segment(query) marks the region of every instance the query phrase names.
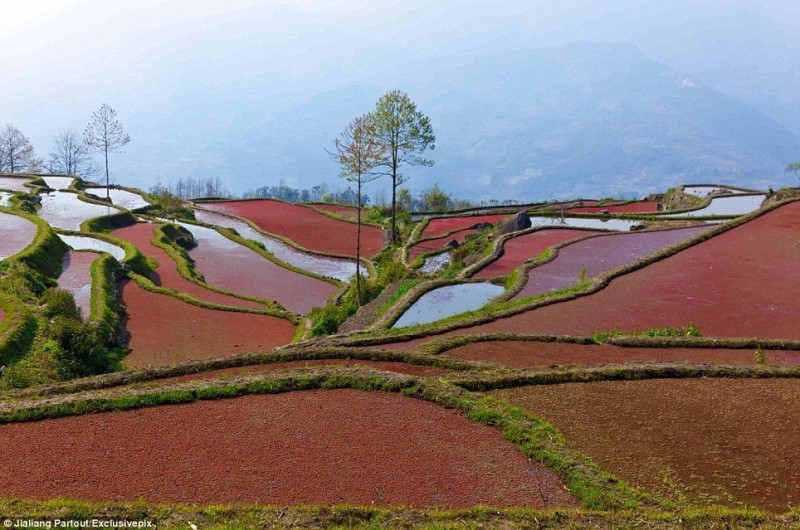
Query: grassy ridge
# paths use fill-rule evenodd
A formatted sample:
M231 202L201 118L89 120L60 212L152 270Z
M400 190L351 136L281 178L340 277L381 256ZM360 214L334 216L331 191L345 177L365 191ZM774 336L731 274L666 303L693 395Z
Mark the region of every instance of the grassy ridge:
M6 365L10 364L22 356L29 349L32 344L38 328L36 319L23 302L13 296L0 292L0 307L5 313L5 317L0 323L0 365Z

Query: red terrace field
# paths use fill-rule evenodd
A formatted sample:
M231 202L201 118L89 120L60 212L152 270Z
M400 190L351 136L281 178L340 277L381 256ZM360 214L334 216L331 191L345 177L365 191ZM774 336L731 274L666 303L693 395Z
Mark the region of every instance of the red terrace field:
M325 253L349 256L355 256L357 224L335 219L304 206L285 203L268 199L247 201L233 201L214 203L204 202L201 207L216 211L236 215L252 221L264 231L288 238L302 247L314 251ZM382 230L376 226L364 225L362 229L362 252L365 256L373 257L383 245Z
M400 373L417 377L438 377L451 371L449 370L433 366L415 365L401 362L379 361L369 361L349 359L330 359L326 360L303 360L261 365L247 366L206 372L171 378L161 379L157 382L195 380L244 374L263 373L302 368L339 367L363 367L392 372Z
M510 216L510 214L490 214L485 215L457 217L437 218L431 219L421 235L421 238L438 237L455 230L467 228L479 223L488 223L495 224L501 220Z
M4 259L24 249L27 245L31 243L37 232L37 228L35 224L20 216L4 213L0 213L0 259Z
M76 304L81 311L84 318L89 318L91 310L91 285L92 281L90 268L93 261L100 256L96 252L76 251L69 251L64 256L62 272L58 279L58 288L66 290L72 294Z
M426 252L442 248L450 242L450 241L455 240L459 242L459 244L463 243L468 235L478 233L478 231L473 229L466 229L447 236L426 241L416 244L409 249L409 260L412 261Z
M747 223L637 271L615 279L604 289L591 295L551 305L492 322L405 342L381 346L389 349L406 350L439 337L460 334L507 332L511 333L573 335L589 336L596 331L619 329L629 332L694 323L706 337L750 337L800 339L800 328L797 324L797 316L800 311L800 275L796 274L800 252L798 227L800 223L800 202L794 202L763 215Z
M211 310L185 303L171 296L157 294L146 291L133 282L126 280L119 284L128 315L124 326L130 337L129 345L131 352L124 361L132 367L159 366L172 364L191 359L200 359L268 349L289 343L296 327L289 321L271 316Z
M579 237L597 233L597 232L577 230L546 229L510 239L504 243L503 254L500 258L478 272L475 277L483 279L489 279L510 274L515 268L520 266L528 259L536 257L546 249L557 244Z
M468 360L498 363L514 368L523 368L559 365L580 365L587 366L636 362L705 363L731 365L757 365L755 350L727 349L647 348L620 347L607 344L589 345L547 342L507 341L478 342L448 351L446 355ZM800 351L765 351L766 364L800 366Z
M531 411L560 430L570 445L592 458L600 467L637 486L676 498L686 497L691 502L707 504L746 505L783 513L800 503L800 445L800 380L794 379L675 379L622 382L581 383L517 388L493 392L494 396Z
M566 210L570 213L602 213L606 211L612 214L623 213L654 213L658 211L658 202L644 200L642 201L635 201L625 204L614 205L616 204L596 206L573 207Z
M5 312L1 307L0 310L0 322L1 324L4 320L5 318Z
M357 219L357 209L353 206L334 204L321 204L316 203L308 205L317 209L329 212L334 213L343 217L349 217L347 218ZM363 220L363 211L362 213L362 222Z
M700 226L680 229L605 235L582 240L560 249L557 257L552 261L529 271L527 285L513 298L518 299L539 295L546 292L565 288L578 282L581 269L585 269L586 277L591 278L651 254L656 251L675 244L712 228L708 226Z
M138 223L133 225L113 231L111 235L131 242L145 255L156 260L160 265L151 279L157 285L189 294L200 300L217 304L236 307L263 309L264 305L259 303L211 291L181 277L177 269L177 265L164 250L151 244L154 237L153 232L160 224Z
M142 498L154 502L185 503L256 503L283 506L303 504L340 504L458 508L478 505L526 507L571 506L576 504L557 477L544 466L529 461L496 430L469 421L455 411L397 394L345 390L308 391L238 398L0 426L1 488L3 497L47 499L56 497L94 500L131 501Z
M194 259L196 268L201 272L208 283L228 291L277 301L288 310L304 315L314 307L324 306L330 296L339 289L336 285L280 266L251 249L227 238L215 230L201 227L191 227L198 245L188 253Z

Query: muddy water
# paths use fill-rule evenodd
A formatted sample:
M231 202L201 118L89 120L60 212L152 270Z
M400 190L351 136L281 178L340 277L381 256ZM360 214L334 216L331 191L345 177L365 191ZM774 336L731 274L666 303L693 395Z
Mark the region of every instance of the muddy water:
M196 209L195 213L197 220L208 224L235 229L244 239L252 239L263 243L266 249L282 261L295 267L321 275L337 279L345 282L355 275L356 266L353 261L323 257L298 251L289 245L277 239L269 237L254 229L246 222L223 215L200 209ZM362 274L368 273L362 267Z
M42 177L45 182L49 188L56 190L68 189L74 179L71 177L65 177L49 176L47 177Z
M129 210L133 210L145 207L150 204L140 195L126 190L111 188L107 190L113 204L119 207ZM86 190L88 192L103 198L106 197L106 187L98 187L96 188L90 188Z
M31 181L31 179L24 178L20 178L2 177L0 180L0 189L22 192L28 192L31 190L25 187L24 184Z
M609 218L609 219L566 217L562 218L558 217L531 216L532 226L556 226L580 228L600 229L616 231L629 231L631 227L641 223L641 221Z
M426 258L424 263L420 269L422 272L433 273L447 268L451 260L451 254L448 252L444 252Z
M480 308L492 299L505 292L503 287L487 283L471 283L466 284L447 286L432 290L421 297L399 318L392 327L397 328L433 322L450 316Z

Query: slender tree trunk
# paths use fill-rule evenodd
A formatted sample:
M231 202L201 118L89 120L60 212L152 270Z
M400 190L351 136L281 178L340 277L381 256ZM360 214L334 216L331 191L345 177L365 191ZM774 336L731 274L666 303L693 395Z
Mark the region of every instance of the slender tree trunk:
M105 161L106 184L107 197L107 200L110 201L109 180L108 156L108 147L107 142L104 149Z
M361 212L360 205L361 201L362 185L361 174L358 175L357 190L357 227L356 262L356 283L358 303L359 307L362 305L362 298L360 274L360 258L361 236Z

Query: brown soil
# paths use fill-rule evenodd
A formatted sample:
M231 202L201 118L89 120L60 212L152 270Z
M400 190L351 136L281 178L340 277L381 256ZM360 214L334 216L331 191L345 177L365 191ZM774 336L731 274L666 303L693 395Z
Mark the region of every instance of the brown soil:
M511 333L589 335L598 330L638 331L667 326L681 326L693 323L708 337L750 337L800 339L800 328L797 316L800 311L800 277L797 273L797 265L800 260L800 201L779 208L743 225L639 270L615 279L602 291L570 301L551 305L486 324L461 329L447 334L507 332ZM399 348L406 349L412 345L407 343Z
M332 218L305 206L266 199L249 201L234 201L214 203L203 203L203 207L214 211L232 214L248 219L267 232L288 238L304 248L319 252L350 256L355 256L357 224ZM361 251L364 256L372 257L379 251L383 244L381 228L369 225L362 225L361 241L362 245Z
M66 290L72 293L76 304L85 319L89 317L91 312L91 286L92 282L91 273L91 265L93 261L99 257L99 253L83 251L69 251L64 255L62 271L58 279L58 288Z
M0 322L1 324L4 320L5 318L5 312L1 307L0 310Z
M171 296L152 293L144 290L133 282L126 280L119 284L128 315L124 327L130 336L129 346L132 350L125 362L132 367L168 365L191 359L201 359L263 350L289 343L296 327L289 321L271 316L211 310L185 303Z
M22 217L10 214L0 213L0 259L3 259L19 252L29 245L33 240L37 232L37 228L35 224Z
M436 377L446 374L449 370L433 366L416 365L400 362L355 360L351 359L328 359L324 360L305 360L231 368L156 380L160 383L171 381L186 381L244 374L265 373L302 368L341 367L363 367L399 373L417 377Z
M407 505L417 507L466 507L478 504L521 507L572 506L577 503L554 474L541 464L532 463L492 428L472 423L455 411L397 394L347 390L311 391L255 396L0 426L1 489L4 497L47 499L53 497L95 500L130 501L142 498L156 502L183 503L221 503L250 502L282 506L305 504Z
M561 229L546 229L510 239L504 243L503 255L498 259L477 273L475 277L483 279L489 279L510 274L513 270L521 265L528 259L535 258L548 248L571 239L597 233L589 231Z
M648 348L620 347L607 344L593 345L547 342L507 341L493 341L476 343L449 350L446 355L468 360L498 363L514 368L539 367L557 365L587 365L618 364L636 362L707 363L737 365L757 365L755 350L727 349L673 348ZM800 365L800 351L768 351L764 350L767 365Z
M684 379L623 382L580 383L517 388L493 392L494 396L526 409L556 426L574 448L585 453L602 467L636 486L692 502L738 505L745 504L777 512L787 512L789 504L800 505L800 394L800 379Z
M454 230L467 228L478 223L489 223L494 224L503 219L507 218L512 214L486 214L488 215L468 216L460 217L438 218L431 219L421 235L421 238L435 237L439 237Z
M266 308L263 304L219 293L205 288L183 278L179 273L175 263L164 250L151 244L151 240L155 237L153 232L160 224L140 223L113 231L111 235L128 241L135 245L142 253L158 262L160 266L155 272L152 279L156 285L186 293L202 301L223 305L237 307L261 309Z

